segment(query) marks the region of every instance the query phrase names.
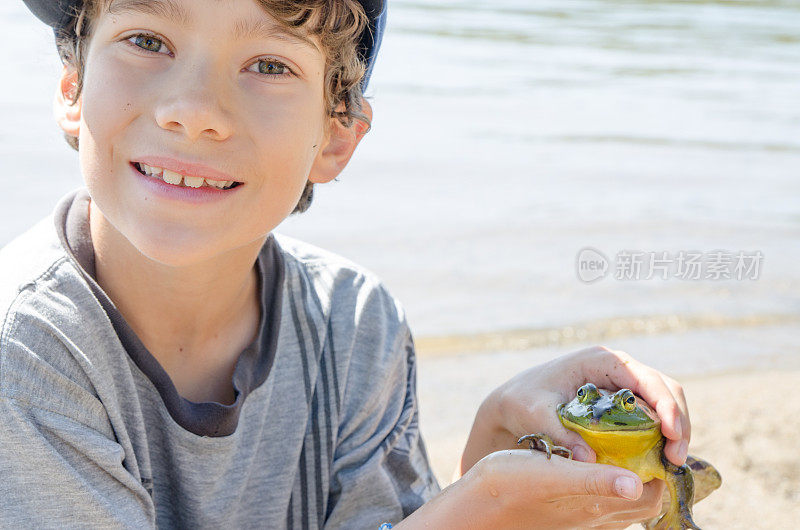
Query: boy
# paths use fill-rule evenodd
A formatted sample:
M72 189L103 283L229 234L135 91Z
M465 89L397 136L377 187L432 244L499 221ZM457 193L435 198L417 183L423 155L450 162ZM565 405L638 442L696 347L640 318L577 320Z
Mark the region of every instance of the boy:
M633 387L658 407L674 459L680 460L689 425L679 386L621 354L594 348L521 374L489 396L479 411L454 484L441 495L418 431L413 340L402 307L372 273L332 253L271 231L287 216L309 208L313 185L328 182L341 172L371 123L372 109L362 97L385 26L385 4L376 1L174 0L24 0L37 16L54 27L64 68L55 100L57 122L78 154L86 186L63 197L52 215L7 246L1 254L3 327L0 337L0 522L9 527L284 527L375 528L382 522L439 526L527 524L621 524L650 517L660 503L661 485L642 486L633 472L578 462L549 462L526 451L496 452L513 447L515 436L545 430L592 462L591 452L547 415L552 400L572 393L579 378Z

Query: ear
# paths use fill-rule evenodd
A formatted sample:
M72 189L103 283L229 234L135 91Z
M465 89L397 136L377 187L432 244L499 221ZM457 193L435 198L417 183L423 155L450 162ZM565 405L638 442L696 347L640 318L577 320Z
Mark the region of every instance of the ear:
M349 161L357 146L366 133L368 126L363 122L356 120L352 128L345 127L335 118L331 118L330 131L326 136L314 161L308 180L314 183L325 183L330 181L340 174ZM362 98L362 111L372 121L372 108L368 101ZM338 108L344 111L344 103Z
M73 66L65 65L62 72L56 91L53 106L54 116L59 126L68 134L75 137L79 136L80 128L82 97L73 105L70 104L77 90L77 71Z

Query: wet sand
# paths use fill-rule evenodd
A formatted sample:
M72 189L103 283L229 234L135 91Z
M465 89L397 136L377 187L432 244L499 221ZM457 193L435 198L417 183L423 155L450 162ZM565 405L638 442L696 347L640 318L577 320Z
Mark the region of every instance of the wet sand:
M730 373L704 376L681 377L688 399L693 428L690 453L707 459L717 467L723 476L723 486L695 508L695 520L703 529L781 529L796 528L800 519L800 414L800 370L772 370ZM433 372L422 376L421 398L421 422L430 455L441 486L448 484L466 437L476 406L482 399L483 393L477 396L463 388L461 406L455 401L448 401L449 411L435 406L434 389L428 385ZM429 368L438 373L449 368L423 358L420 363L422 372ZM464 361L462 357L448 359L454 370ZM459 425L448 433L445 428Z

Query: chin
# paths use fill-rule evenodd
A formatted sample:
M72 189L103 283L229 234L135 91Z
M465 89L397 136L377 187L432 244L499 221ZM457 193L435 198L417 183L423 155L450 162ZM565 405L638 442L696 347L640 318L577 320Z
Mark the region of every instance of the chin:
M214 254L203 249L196 247L192 249L172 248L165 248L154 245L135 245L138 251L145 257L152 261L164 266L177 268L188 267L206 261L213 258Z
M155 230L139 231L128 239L138 252L149 259L165 266L174 267L186 267L212 259L225 251L215 242L209 239L209 233L201 233L184 230L163 230L163 227L155 227Z

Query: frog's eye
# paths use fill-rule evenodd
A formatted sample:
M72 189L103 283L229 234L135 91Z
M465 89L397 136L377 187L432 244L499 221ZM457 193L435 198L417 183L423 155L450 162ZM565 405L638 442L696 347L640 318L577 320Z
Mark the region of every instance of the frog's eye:
M629 390L625 390L625 391L621 393L620 398L623 408L627 411L633 411L636 407L636 399L633 393Z
M584 403L597 393L597 387L591 383L587 383L578 389L576 394L579 402Z

